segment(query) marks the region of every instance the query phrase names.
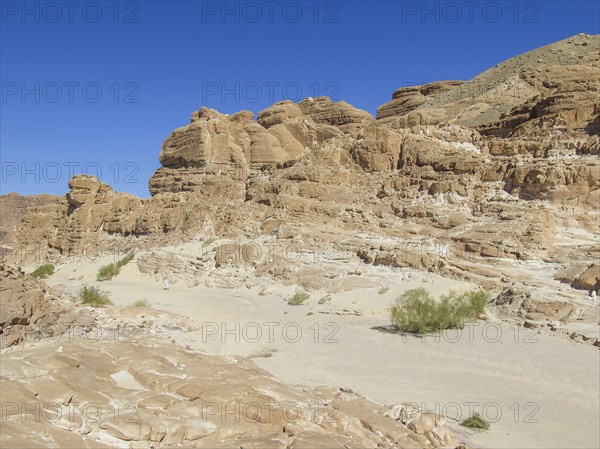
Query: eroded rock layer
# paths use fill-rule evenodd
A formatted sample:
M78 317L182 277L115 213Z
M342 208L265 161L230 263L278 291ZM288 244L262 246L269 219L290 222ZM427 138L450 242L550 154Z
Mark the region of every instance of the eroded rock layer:
M258 113L256 118L247 110L229 116L205 107L193 113L189 124L174 131L164 142L159 158L162 165L149 179L150 200L119 193L91 176L75 176L71 181L67 207L60 204L26 214L18 238L22 248L35 243L49 249L46 257L58 260L68 254L97 250L148 248L193 238L226 238L230 244L268 239L305 248L318 241L336 248L340 261L424 269L448 276L469 279L491 289L518 288L551 300L585 302L588 294L598 293L598 284L588 280L587 270L597 259L599 249L598 206L600 201L598 36L579 35L506 61L468 82L448 81L396 90L392 102L379 108L378 119L351 105L321 97L300 102L282 101ZM274 258L246 263L257 273L297 283L302 262L284 263ZM225 265L216 259L212 262L217 270ZM182 270L193 274L194 266ZM323 286L328 283L324 269Z

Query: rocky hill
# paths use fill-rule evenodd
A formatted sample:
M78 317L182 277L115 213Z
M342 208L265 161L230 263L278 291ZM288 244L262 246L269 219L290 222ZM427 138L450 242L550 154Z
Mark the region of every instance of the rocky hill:
M282 101L260 112L256 118L247 110L229 116L205 107L193 113L189 124L175 130L164 142L159 158L162 165L148 180L152 198L146 200L118 192L90 176L75 176L69 183L68 205L57 204L25 214L18 238L23 247L36 243L48 249L47 258L58 260L68 254L85 252L90 246L104 250L159 247L167 242L215 238L228 239L228 246L201 260L180 261L178 270L191 281L203 282L205 272L223 269L232 263L249 267L258 276L272 277L285 282L344 289L344 281L334 282L335 267L273 257L264 245L283 247L293 242L297 251L311 251L317 247L334 248L340 274L349 267L370 264L421 269L472 281L499 292L506 289L533 295L533 300L511 311L522 316L541 310L551 319L575 319L591 305L588 295L598 293L598 206L600 202L599 81L599 36L579 35L505 61L468 82L448 81L399 89L375 117L342 101L336 103L325 97L308 98L299 103ZM233 248L253 244L253 257L223 257Z
M486 135L495 136L541 136L533 132L549 120L561 122L561 130L578 130L590 134L598 134L599 128L597 98L592 94L599 89L600 60L598 53L598 36L581 34L529 52L503 62L467 82L447 81L420 86L401 88L394 93L392 101L379 108L377 118L382 121L393 121L402 126L452 124L457 124L474 128Z
M276 448L351 447L411 448L462 447L467 440L440 415L416 409L407 403L383 406L345 388L288 386L243 357L209 355L193 349L190 334L197 330L192 319L161 310L117 306L95 309L77 304L68 291L69 285L82 288L86 261L135 251L134 276L159 277L167 269L173 283L183 282L192 287L260 287L284 284L333 293L380 286L382 275L420 283L436 275L469 281L495 293L489 319L521 322L535 333L554 332L572 340L598 347L600 268L600 128L600 36L579 35L511 59L468 81L447 81L398 89L375 117L347 103L323 97L279 102L255 115L245 110L229 116L205 107L192 113L189 123L173 131L164 142L159 157L162 166L149 178L150 199L119 192L92 176L73 176L66 198L1 196L3 240L8 241L0 268L0 387L3 392L1 447L271 447ZM69 262L61 280L72 284L52 288L21 271L42 261ZM364 316L346 307L317 312ZM474 366L476 357L454 359ZM576 383L577 394L594 395Z

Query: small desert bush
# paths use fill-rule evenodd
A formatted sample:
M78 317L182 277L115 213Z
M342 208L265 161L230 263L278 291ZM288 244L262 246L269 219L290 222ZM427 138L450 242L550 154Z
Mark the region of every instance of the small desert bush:
M134 253L130 253L115 263L111 263L100 268L97 274L97 281L111 280L115 276L119 274L121 268L129 262L134 258Z
M309 294L305 292L300 292L302 293L297 293L288 299L288 304L291 305L299 305L310 298L310 294Z
M328 295L324 296L318 300L318 304L320 305L325 303L331 300L331 295L327 294Z
M266 349L261 350L263 351L256 352L250 355L249 354L249 358L268 358L272 357L277 350L276 348L268 348Z
M37 278L45 278L53 274L54 274L55 269L54 265L50 263L47 263L40 266L34 270L31 274L32 277Z
M459 295L452 293L436 301L424 288L420 288L407 291L399 297L391 310L391 319L393 324L402 331L421 335L448 329L462 329L466 321L478 318L482 314L490 296L488 292L471 292Z
M484 312L486 305L490 302L491 298L491 294L489 292L481 290L467 293L464 295L467 302L473 313L475 318L482 316Z
M472 416L464 420L460 424L462 426L478 430L489 430L490 426L489 422L484 419L483 417L476 413L475 412Z
M388 292L391 289L388 287L382 287L378 292L378 294L382 295Z
M108 280L112 278L118 274L119 270L114 262L109 264L101 267L98 272L96 280L101 281Z
M112 304L106 293L102 293L97 290L88 289L84 289L80 292L79 296L83 304L89 305L95 307L99 307Z
M132 307L150 307L150 304L148 300L144 299L140 299L132 303Z
M125 257L117 261L116 264L117 268L119 269L131 261L134 257L134 253L128 253Z

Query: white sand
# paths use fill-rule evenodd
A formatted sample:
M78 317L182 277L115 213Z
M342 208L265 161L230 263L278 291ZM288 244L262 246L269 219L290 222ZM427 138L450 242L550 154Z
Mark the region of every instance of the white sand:
M441 340L430 337L424 340L376 330L371 327L390 325L386 310L401 290L423 286L435 293L466 287L459 282L432 276L427 282L415 281L390 285L390 291L380 296L376 287L331 295L333 300L321 305L316 303L325 293L314 293L304 306L288 306L285 299L293 294L294 288L273 285L271 294L259 296L260 289L242 289L190 288L180 283L172 284L170 291L163 291L160 280L141 275L133 265L127 266L117 278L103 283L94 283L96 270L104 261L80 266L73 274L74 264L62 265L48 282L75 293L84 283L99 285L108 292L116 306L127 306L137 299L146 298L154 308L181 314L193 320L201 329L190 333L174 330L170 335L177 343L210 353L223 354L255 355L265 350L272 352L272 357L252 359L259 365L286 382L310 385L328 385L351 388L379 402L387 404L412 401L451 416L467 417L472 407L492 421L498 412L502 414L489 431L471 436L471 444L489 448L600 448L600 351L596 348L521 328L517 330L504 324L481 323L465 329L461 335L449 331ZM347 315L362 310L363 316Z

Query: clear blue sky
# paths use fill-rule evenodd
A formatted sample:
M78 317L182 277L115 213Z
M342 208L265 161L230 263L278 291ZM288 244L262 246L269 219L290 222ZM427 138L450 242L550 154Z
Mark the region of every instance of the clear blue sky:
M458 1L454 2L388 1L279 1L233 2L211 1L87 1L57 2L2 1L0 78L2 83L0 144L2 168L1 193L67 193L69 174L85 171L95 175L101 169L102 179L116 189L148 197L147 180L157 167L161 144L175 128L188 124L191 112L205 105L226 113L247 109L256 112L283 98L298 100L307 96L329 95L375 114L377 107L390 99L393 91L400 86L449 79L468 79L510 57L581 32L599 34L599 1Z

